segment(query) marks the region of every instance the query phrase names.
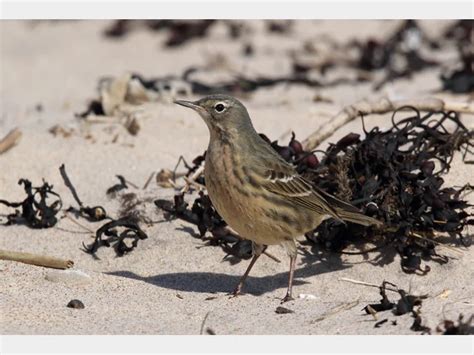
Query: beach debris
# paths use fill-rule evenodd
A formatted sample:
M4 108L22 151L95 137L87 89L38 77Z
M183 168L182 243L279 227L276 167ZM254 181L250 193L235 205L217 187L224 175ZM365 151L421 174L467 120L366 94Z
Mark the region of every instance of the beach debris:
M381 114L398 111L402 111L408 107L412 107L418 111L439 112L444 112L469 113L474 114L474 104L470 102L463 102L444 100L435 97L408 99L402 100L392 100L387 97L382 97L376 100L362 100L343 108L340 112L331 118L325 126L319 127L301 143L306 151L311 151L315 149L324 141L331 137L339 128L356 119L360 119L363 115L376 114Z
M456 21L444 31L443 37L445 41L451 41L455 43L458 49L458 53L459 61L455 67L447 69L440 76L443 86L443 90L450 91L456 93L470 93L474 91L474 50L472 47L472 39L474 35L474 24L472 20L465 19Z
M460 196L467 187L461 188L444 187L442 175L448 171L455 151L462 151L465 160L474 145L474 131L466 129L456 112L429 112L422 115L416 108L406 107L408 111L403 119L398 119L402 109L393 112L392 127L383 131L376 127L369 131L364 130L366 138L362 139L352 132L329 146L316 168L310 169L300 163L296 165L298 170L322 190L351 203L363 212L384 222L385 226L380 230L358 226L350 223L345 225L332 220L325 221L316 230L305 235L308 240L332 251L343 251L347 246L370 241L383 249L392 248L401 256L401 266L404 272L423 275L430 271L429 266L421 264L422 258L446 264L449 258L436 252L444 246L438 236L443 233L458 237L462 244L469 244L469 236L464 236L462 232L466 226L474 223L470 209L471 205Z
M20 262L28 264L50 268L61 269L66 269L70 268L74 265L74 261L62 259L59 258L41 255L23 252L12 251L4 250L0 250L0 260L6 260Z
M0 154L2 154L6 152L12 148L16 145L17 145L20 140L22 136L22 131L18 128L14 128L6 135L0 141Z
M208 311L204 317L202 322L201 325L200 331L200 335L203 335L204 333L204 332L208 335L216 335L216 333L213 329L209 327L205 327L205 323L206 323L208 316L209 318L210 311Z
M75 269L69 270L53 270L46 272L45 279L52 282L59 282L67 284L86 284L91 282L91 276L83 271Z
M474 335L474 315L472 315L464 321L464 315L460 313L457 322L450 320L445 320L440 324L436 327L437 332L441 333L444 335Z
M54 137L61 136L64 138L68 138L72 136L75 132L74 128L66 128L63 126L59 124L56 124L49 129L48 132L52 134Z
M77 299L72 299L67 305L68 308L79 309L84 309L85 307L82 301L81 301Z
M318 297L312 294L300 294L299 293L298 298L302 299L306 299L311 300L318 299Z
M397 29L382 42L370 39L360 47L360 57L358 63L358 67L365 70L385 69L384 78L374 85L374 89L378 90L389 82L400 78L409 77L415 73L434 66L438 65L437 61L433 59L425 57L420 50L423 46L427 46L436 49L437 45L434 41L430 40L415 20L404 20Z
M460 63L458 63L456 67L445 70L440 76L442 83L442 89L446 91L450 91L454 93L472 93L474 90L474 51L472 48L472 42L468 46L459 48Z
M386 318L384 319L379 321L374 324L374 328L380 328L382 324L386 323L387 321L388 323L388 318Z
M389 301L389 300L386 294L386 286L389 285L396 287L395 285L389 282L386 281L385 280L379 288L382 298L379 303L367 305L364 309L365 310L367 314L371 314L373 315L377 312L379 312L393 309L395 305L395 303Z
M360 300L356 300L351 302L341 304L327 311L320 316L314 320L311 321L312 324L320 322L325 320L328 318L340 313L340 312L349 310L355 307L359 304Z
M69 178L66 172L65 164L62 164L59 169L64 182L66 186L70 190L73 197L79 206L79 210L71 207L67 210L77 214L89 220L94 222L103 220L109 218L104 207L100 206L88 207L90 206L84 206L77 193L75 188Z
M106 194L107 195L110 197L115 197L118 192L123 190L128 189L128 187L126 179L121 175L116 175L116 176L119 181L120 182L116 184L107 189Z
M84 251L94 256L99 248L104 246L107 247L113 247L117 255L118 256L122 256L132 251L138 244L139 240L147 239L148 235L142 230L135 219L128 217L110 221L103 225L97 230L94 242L87 246L83 243ZM131 240L131 244L127 244L127 240Z
M372 315L376 321L379 320L377 316L379 312L391 311L396 316L400 316L409 313L413 316L414 321L410 329L414 331L420 331L424 333L430 333L431 329L422 324L421 309L422 301L428 297L428 295L411 295L404 290L399 288L395 284L385 281L383 281L379 288L382 298L379 303L374 304L370 304L364 307L365 312ZM390 301L386 295L387 285L394 287L400 297L397 303ZM388 321L388 318L375 323L374 327L377 328ZM361 283L359 284L372 286L371 284ZM390 287L390 291L394 291L394 289Z
M175 187L174 180L173 181L174 175L173 171L172 171L168 169L162 169L157 173L156 177L156 181L159 186L165 188L170 188ZM147 186L148 184L144 185Z
M291 20L267 20L269 21L265 21L267 31L271 33L282 34L289 34L291 31L293 25L293 21Z
M139 21L133 20L116 20L106 28L103 33L107 38L122 38L135 28L144 28L150 31L155 32L165 30L169 34L163 45L166 47L177 47L197 38L202 38L206 36L209 30L216 22L216 20L143 20Z
M142 222L150 225L154 223L151 219L147 214L146 208L150 202L153 202L154 198L152 197L141 198L134 192L130 192L121 194L119 198L120 203L120 207L118 213L118 218L127 218Z
M295 313L294 311L285 307L279 306L278 306L275 311L275 313L280 314L286 314Z
M58 221L56 214L62 209L62 201L59 195L53 190L53 186L43 180L43 185L39 187L33 187L31 183L28 179L20 179L18 182L19 185L23 185L27 197L21 202L11 202L4 200L0 200L0 204L1 204L14 208L21 208L21 212L15 209L15 213L7 215L7 221L4 225L21 224L25 224L31 228L39 229L40 228L52 228Z

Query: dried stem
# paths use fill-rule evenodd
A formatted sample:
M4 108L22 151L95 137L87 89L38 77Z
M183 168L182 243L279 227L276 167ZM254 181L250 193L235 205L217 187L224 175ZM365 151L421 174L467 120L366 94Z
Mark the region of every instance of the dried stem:
M183 193L188 191L191 184L195 183L195 181L203 172L205 167L201 166L192 174L192 176L186 179L186 184L180 191L180 193ZM199 185L200 186L204 187L205 186Z
M341 127L363 114L382 114L397 110L405 106L411 106L421 111L452 111L464 113L474 113L474 103L464 102L450 102L437 98L426 98L418 99L393 101L385 97L373 102L363 100L345 108L331 119L324 126L320 127L306 138L302 143L305 150L310 151L319 146L322 142L330 137Z
M12 130L4 137L4 138L0 140L0 154L1 154L7 151L17 144L22 135L22 132L18 129L20 128L16 128Z
M40 266L51 268L60 269L66 269L71 268L74 264L74 262L70 260L66 260L52 257L33 254L21 252L17 252L4 250L0 250L0 260L7 260L14 261Z
M374 287L376 288L380 288L380 285L374 284L356 280L351 279L347 278L339 278L340 281L344 281L349 282L355 284L366 286ZM392 288L388 287L385 287L385 289L393 292L397 292L398 294L399 290L397 289Z

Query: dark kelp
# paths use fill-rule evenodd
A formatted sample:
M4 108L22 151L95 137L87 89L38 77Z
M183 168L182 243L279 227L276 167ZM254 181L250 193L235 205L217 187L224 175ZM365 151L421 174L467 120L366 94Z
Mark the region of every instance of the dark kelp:
M424 274L428 272L430 267L421 267L421 259L431 259L441 263L446 263L449 259L436 253L436 245L443 242L435 239L438 233L446 233L452 236L457 236L462 243L467 245L471 242L463 236L462 232L465 226L474 222L468 211L470 205L460 197L463 190L443 186L444 181L441 175L449 171L454 152L461 149L465 158L474 144L474 132L470 131L461 123L457 114L453 112L441 112L422 114L413 108L405 108L414 113L408 117L398 120L399 110L392 115L392 128L382 132L377 126L367 133L364 140L353 134L348 135L335 144L330 145L321 161L315 169L309 169L299 166L299 170L316 185L322 189L358 207L362 212L384 221L385 226L381 231L349 224L345 225L332 220L325 221L313 232L306 234L307 239L331 250L340 251L356 240L366 240L381 246L394 248L401 256L402 269L406 272ZM447 130L450 125L454 127L451 131Z
M474 315L472 315L464 322L464 315L460 314L457 322L450 320L445 320L437 327L437 331L445 335L474 335Z
M23 185L27 196L22 202L11 202L4 200L0 200L0 203L13 208L21 207L21 212L17 210L14 213L7 215L7 220L6 225L19 224L25 224L34 229L53 227L58 221L56 214L62 209L62 201L59 195L53 191L53 186L44 181L42 186L38 187L33 187L30 181L26 179L20 179L18 183L19 185Z
M168 32L168 36L164 43L164 46L169 47L175 47L180 46L193 39L205 37L208 31L216 22L215 20L146 20L142 21L116 20L104 30L103 34L109 38L122 38L135 28L142 27L151 31L155 32L164 30Z
M93 255L95 255L98 249L103 246L108 247L112 246L119 257L131 251L137 246L139 240L142 240L148 238L147 234L141 229L136 220L129 218L121 218L106 223L97 230L95 239L93 243L87 246L83 243L84 251ZM126 242L127 239L132 241L129 246Z
M107 195L110 197L115 197L118 192L128 188L128 186L126 180L123 176L119 175L116 175L119 181L120 182L116 184L107 189L106 194Z
M394 284L386 281L385 280L379 288L382 298L379 303L367 305L364 309L366 313L374 315L379 312L391 311L395 316L399 316L410 313L414 319L414 321L410 329L414 331L418 331L429 334L431 333L431 329L422 324L422 319L420 315L422 301L428 297L427 295L422 295L418 296L409 294L404 290L399 288ZM396 303L389 300L386 294L387 285L394 286L400 297ZM382 321L375 323L374 327L378 328L389 320L387 319L382 320Z

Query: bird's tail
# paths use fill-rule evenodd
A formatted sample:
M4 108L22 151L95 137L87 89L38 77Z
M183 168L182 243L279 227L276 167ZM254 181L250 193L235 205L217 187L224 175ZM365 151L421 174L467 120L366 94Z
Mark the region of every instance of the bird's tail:
M345 210L340 208L336 208L337 213L340 218L344 221L359 224L365 226L377 225L380 226L384 223L376 219L365 215L359 212L354 212Z
M358 208L331 195L323 191L324 190L317 189L324 197L330 205L334 207L337 215L341 220L366 226L375 225L382 226L383 222L371 217L365 215L360 212Z

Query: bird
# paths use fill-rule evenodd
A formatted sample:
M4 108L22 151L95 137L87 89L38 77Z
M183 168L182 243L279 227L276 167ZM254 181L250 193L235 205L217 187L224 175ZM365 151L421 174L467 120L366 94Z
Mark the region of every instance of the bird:
M197 112L207 125L210 136L208 147L205 155L204 176L205 185L211 202L224 221L243 238L252 241L252 259L232 294L236 296L242 293L244 283L256 261L269 245L282 245L290 259L290 266L287 292L281 303L293 300L292 291L297 254L296 238L316 228L319 224L330 217L344 223L350 222L366 226L382 224L378 220L363 214L355 207L317 188L297 172L295 168L281 157L255 130L246 107L235 97L219 94L204 97L196 101L175 100L174 103L191 109Z

